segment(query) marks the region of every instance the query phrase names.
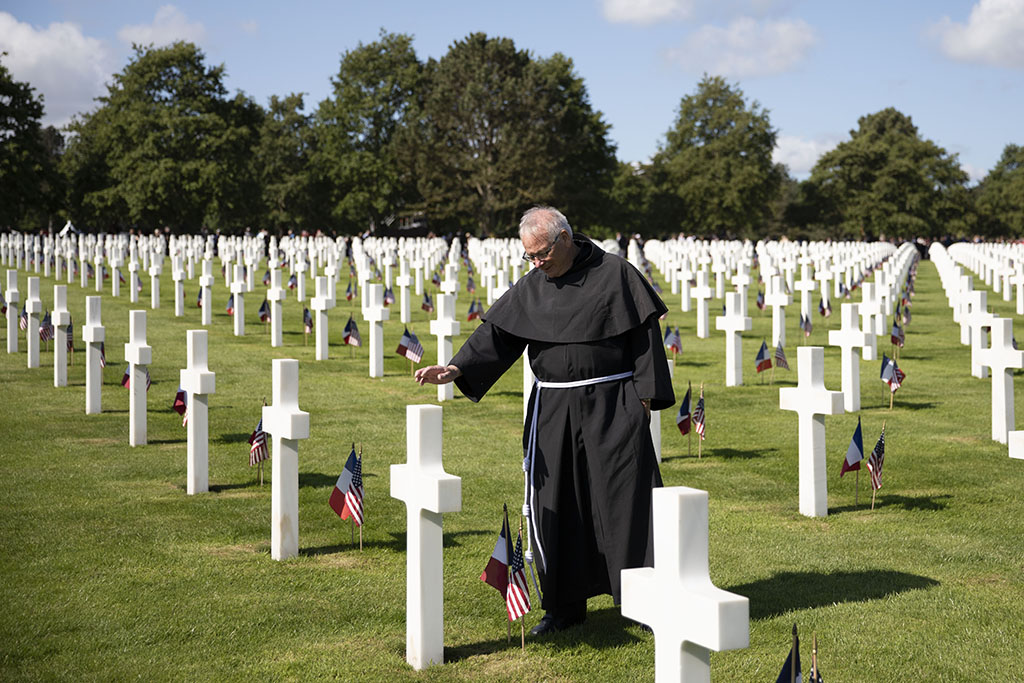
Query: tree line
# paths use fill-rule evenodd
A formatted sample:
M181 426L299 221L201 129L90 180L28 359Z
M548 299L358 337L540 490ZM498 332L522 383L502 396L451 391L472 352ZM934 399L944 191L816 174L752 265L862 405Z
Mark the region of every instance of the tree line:
M708 74L681 100L675 122L648 163L619 162L603 114L592 107L586 86L570 58L558 53L544 59L517 48L511 39L475 33L453 43L441 59L419 60L409 35L381 32L376 40L343 53L330 96L308 112L302 93L271 97L265 108L243 93L227 93L224 65L211 66L197 45L181 41L166 47L138 46L91 111L78 114L63 131L41 125L43 102L29 83L15 81L0 60L0 226L28 230L47 229L68 219L87 231L170 229L175 232L256 230L354 233L425 221L435 233L513 234L519 213L535 204L557 205L577 228L601 238L620 232L659 237L681 233L703 236L868 239L883 237L1024 237L1024 147L1008 143L998 164L973 188L955 155L921 136L910 117L892 108L862 116L848 138L819 159L807 180L799 182L771 158L777 135L767 110L746 98L738 85Z

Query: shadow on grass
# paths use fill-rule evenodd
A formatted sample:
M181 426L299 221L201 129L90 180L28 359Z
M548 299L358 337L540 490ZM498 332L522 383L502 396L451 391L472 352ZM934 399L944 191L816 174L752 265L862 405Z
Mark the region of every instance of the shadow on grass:
M558 650L577 650L581 642L600 649L612 649L636 643L643 638L636 623L623 617L619 609L610 607L598 610L588 611L586 623L567 630L540 638L536 637L532 638L533 642ZM511 642L507 640L505 634L498 638L460 645L445 647L445 661L449 663L457 662L474 656L487 655L520 648L519 625L514 623ZM528 647L532 637L527 634ZM646 634L646 638L652 638L651 634ZM537 619L530 622L536 624Z
M232 443L247 442L252 434L250 433L225 433L220 435L219 441L223 443Z
M785 572L751 583L724 589L750 598L750 619L767 619L795 610L819 607L848 602L861 602L880 599L894 594L936 586L939 582L927 577L890 570L869 570L865 571L843 571L826 574L810 572Z
M187 438L158 439L147 439L147 444L151 444L155 445L160 444L185 443L187 442Z
M407 549L406 533L391 533L391 540L364 541L363 548L387 549L396 552L403 552ZM306 556L317 556L350 551L353 543L340 543L331 545L306 548L300 548L299 554ZM462 547L456 538L462 536L476 536L493 534L493 530L468 530L459 532L443 533L443 548Z
M305 487L312 487L316 488L323 487L332 487L336 484L338 477L327 475L320 473L299 473L298 478L298 484L300 488Z
M209 485L209 492L214 493L218 493L236 489L253 488L259 489L258 479L248 483L222 484L213 484ZM178 487L184 490L186 486L182 485Z
M952 498L951 494L946 494L935 496L907 496L892 494L876 496L875 508L886 507L901 507L905 510L910 511L922 510L931 511L944 510L948 505L943 500ZM834 508L830 508L829 513L835 513L870 510L870 496L865 496L865 503L858 505L851 505Z
M713 448L707 448L703 450L700 458L698 458L696 445L694 446L690 454L668 457L663 457L663 462L667 462L677 460L697 460L715 457L726 459L751 459L764 457L778 451L770 448L754 450L743 450L717 447Z

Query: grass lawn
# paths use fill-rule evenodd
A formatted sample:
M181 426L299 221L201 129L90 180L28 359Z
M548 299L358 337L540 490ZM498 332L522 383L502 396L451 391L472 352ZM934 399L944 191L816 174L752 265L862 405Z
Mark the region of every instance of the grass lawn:
M128 446L128 393L120 384L130 308L149 309L149 281L138 304L103 296L107 359L102 415L84 415L84 297L96 292L67 285L77 344L67 388L52 387L52 342L38 369L27 370L23 332L19 354L0 353L0 466L5 474L0 521L0 674L1 679L313 679L462 681L629 681L653 679L654 638L621 616L608 597L592 599L586 626L541 641L508 642L502 597L478 579L500 528L502 502L517 510L521 499L522 374L514 367L477 406L460 396L444 405L445 470L462 478L462 511L444 515L445 665L414 673L405 663L405 504L389 497L389 465L405 461L405 405L435 402L435 388L415 386L407 362L392 353L402 331L396 309L385 327L385 378L369 380L367 350L342 346L341 332L350 309L356 312L364 341L370 335L355 302L340 301L331 315L331 359L318 363L302 335L302 305L292 297L285 304L285 347L274 350L256 315L265 287L246 298L247 336L233 337L222 280L215 285L209 356L218 391L210 397L210 493L185 495L186 433L171 406L185 360L186 330L200 328L196 280L187 284L185 317L173 316L173 282L165 274L160 309L147 314L152 357L147 446ZM887 387L878 378L880 362L860 362L865 456L886 421L886 459L874 512L866 469L855 506L854 475L839 479L839 468L859 415L826 417L830 516L813 520L797 513L797 415L779 410L778 388L796 384L799 298L789 310L787 355L793 372L776 371L774 387L753 372L756 350L771 331L771 316L750 305L754 328L743 336L745 386L725 389L724 337L697 340L695 313L679 313L679 296L666 293L670 324L680 326L684 350L674 370L677 400L689 382L706 384L707 436L702 456L675 429L675 408L662 413L664 483L706 489L710 495L710 570L716 586L750 597L750 648L711 655L712 677L720 681L774 681L788 650L793 622L801 629L804 667L809 670L811 633L818 636L819 661L826 681L1024 681L1024 465L990 438L990 381L975 379L932 262L923 261L900 365L908 376L890 412ZM310 413L311 436L299 445L300 557L279 563L269 557L271 489L248 467L248 438L270 393L272 358L300 359L300 407ZM362 552L326 502L353 442L363 445L366 522ZM816 315L810 343L824 345L840 318L838 303L827 321ZM437 347L416 299L412 327L433 360ZM839 349L826 346L826 385L840 389ZM1014 317L1013 303L988 295L994 313ZM44 308L53 306L52 279L41 278ZM460 295L463 338L478 324L464 322L469 297ZM1024 383L1018 375L1014 394L1021 405ZM527 629L540 619L537 610L527 616ZM27 273L18 280L24 302Z

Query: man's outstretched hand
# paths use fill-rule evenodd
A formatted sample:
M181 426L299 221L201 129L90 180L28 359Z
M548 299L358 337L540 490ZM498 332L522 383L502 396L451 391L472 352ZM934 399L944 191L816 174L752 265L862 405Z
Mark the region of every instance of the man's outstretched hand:
M416 370L414 377L415 381L421 386L427 383L439 385L451 382L458 378L463 373L455 366L451 365L445 366L433 365Z

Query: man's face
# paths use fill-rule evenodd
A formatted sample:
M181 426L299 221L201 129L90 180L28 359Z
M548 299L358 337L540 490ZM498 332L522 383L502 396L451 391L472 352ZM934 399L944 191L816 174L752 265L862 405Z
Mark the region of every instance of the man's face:
M533 255L538 258L532 259L532 263L550 277L559 277L568 271L572 263L573 251L568 233L563 230L558 235L553 242L548 241L546 234L542 232L528 232L522 235L521 240L526 254Z

